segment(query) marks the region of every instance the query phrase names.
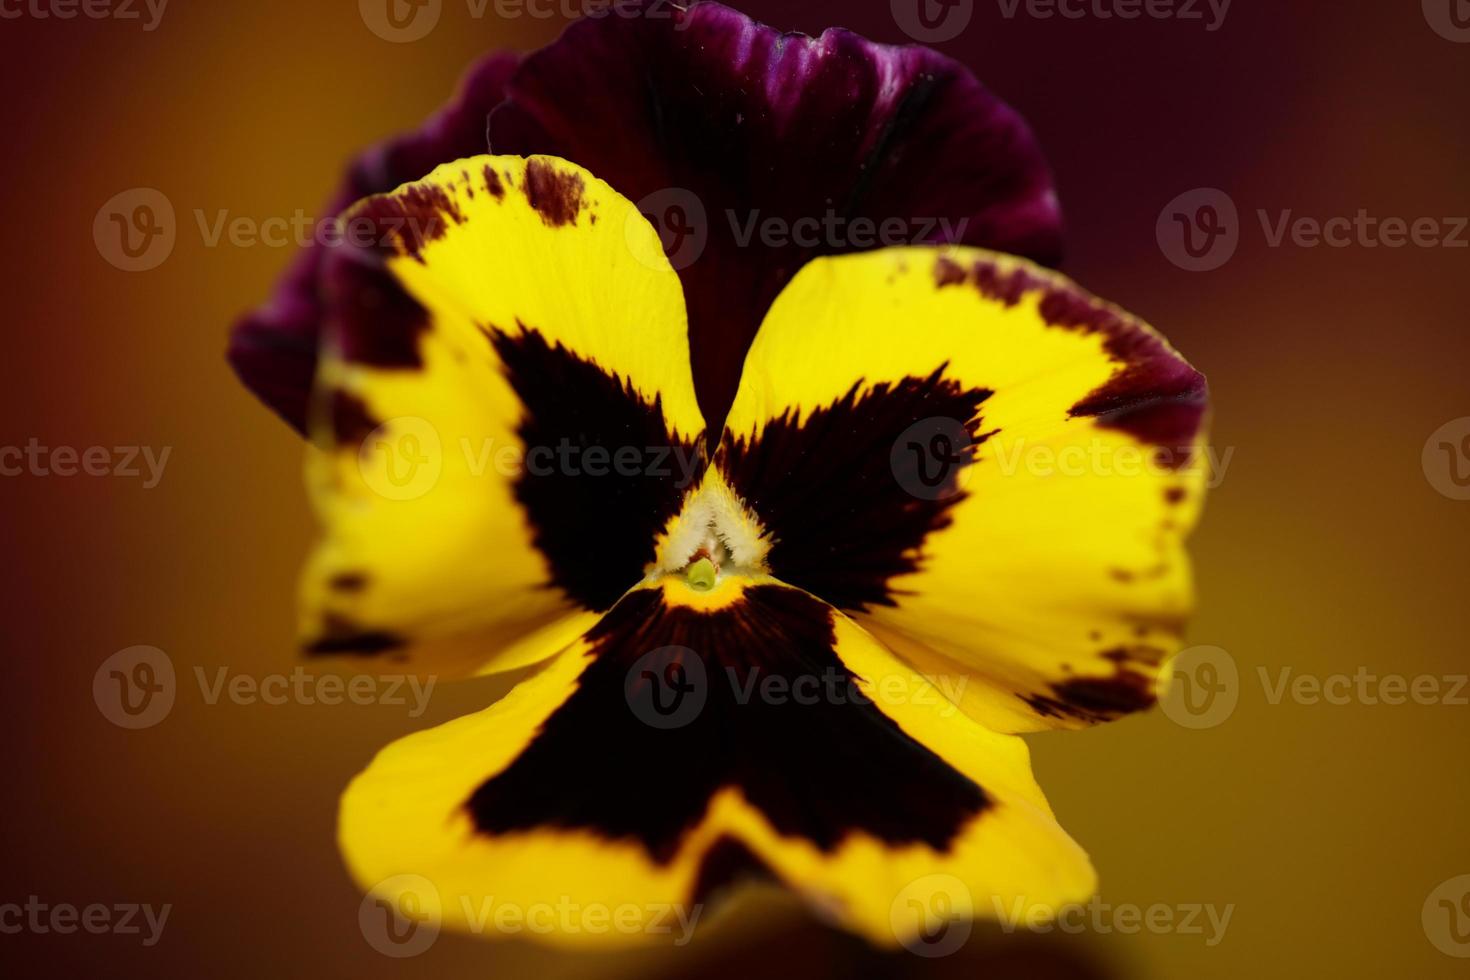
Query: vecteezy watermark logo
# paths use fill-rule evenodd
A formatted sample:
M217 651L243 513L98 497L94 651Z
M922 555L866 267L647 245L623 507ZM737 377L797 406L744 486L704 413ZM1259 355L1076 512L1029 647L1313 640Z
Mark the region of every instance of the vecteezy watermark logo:
M1377 674L1364 665L1354 671L1325 674L1298 671L1292 666L1257 666L1254 680L1265 703L1273 707L1287 703L1307 707L1379 706L1394 707L1406 705L1456 707L1470 706L1470 674ZM1187 728L1209 728L1223 723L1234 711L1245 685L1228 653L1217 647L1195 647L1178 654L1171 667L1170 686L1161 706L1166 715Z
M968 429L959 420L949 417L932 417L917 422L905 429L894 442L890 451L890 468L895 479L906 492L917 498L931 501L948 499L962 492L970 476L968 464L974 460L974 448Z
M890 926L901 945L914 954L928 958L942 957L958 951L968 939L972 930L973 900L968 887L957 877L945 874L933 874L916 879L901 890L890 905Z
M624 689L626 701L636 717L651 727L666 730L681 728L695 720L704 708L709 693L707 671L700 655L692 649L681 646L665 646L645 654L636 661L626 675Z
M358 674L345 677L337 674L311 674L298 665L289 675L279 673L257 676L230 672L227 667L215 668L212 679L203 667L196 666L193 673L205 705L213 706L226 702L241 706L280 706L288 704L331 707L342 705L407 707L409 718L418 718L426 711L438 678L433 676L423 679L416 675L388 674Z
M1241 684L1238 669L1232 656L1222 648L1213 646L1197 646L1182 651L1174 658L1170 671L1167 691L1159 706L1164 714L1179 725L1193 729L1213 728L1223 723L1233 714L1239 701Z
M439 21L442 11L442 0L359 0L359 11L365 25L377 36L392 43L407 43L422 39L432 31Z
M1458 500L1470 500L1470 417L1463 417L1448 422L1433 433L1424 445L1421 462L1426 478L1434 489L1448 498Z
M120 727L134 730L152 727L165 719L172 709L176 694L176 676L172 662L165 652L153 646L140 645L124 649L107 658L94 674L92 689L95 703L105 718Z
M1222 27L1229 11L1232 0L998 0L1002 15L1007 20L1013 19L1021 12L1032 19L1047 20L1058 17L1068 20L1092 19L1101 21L1118 20L1130 21L1144 18L1153 20L1198 21L1204 23L1206 32L1213 33Z
M227 208L215 209L212 214L201 208L193 208L192 212L202 245L211 249L224 245L242 249L262 247L279 249L317 245L332 248L348 245L361 248L393 244L436 234L433 220L415 215L377 218L360 215L349 217L337 215L317 219L298 207L290 216L278 215L263 218L234 214Z
M1293 209L1255 209L1254 213L1266 248L1395 249L1410 247L1424 249L1470 249L1470 216L1412 217L1372 215L1365 207L1353 213L1321 217L1296 214ZM1175 265L1189 271L1210 271L1221 267L1233 256L1245 231L1234 203L1223 191L1205 188L1184 193L1165 206L1156 225L1156 238L1165 256Z
M1324 705L1331 706L1368 705L1400 706L1404 705L1465 707L1470 704L1470 674L1379 675L1362 665L1352 674L1342 672L1326 675L1299 673L1287 665L1272 672L1263 666L1256 669L1266 702L1274 706L1288 700L1297 705L1310 706Z
M1457 43L1470 43L1470 0L1422 0L1423 13L1427 22L1436 33L1447 40Z
M1378 217L1361 208L1352 216L1341 215L1324 218L1297 215L1289 208L1274 213L1258 208L1256 214L1267 246L1274 249L1286 246L1308 249L1324 246L1335 249L1354 247L1369 249L1384 248L1395 249L1403 247L1461 249L1470 247L1470 240L1465 234L1470 217L1419 217L1412 219L1394 216Z
M1198 446L1149 447L1102 438L1059 446L1043 442L1029 443L1024 436L1008 439L1002 434L1001 438L987 442L987 463L994 463L994 472L1006 477L1022 476L1046 479L1107 478L1135 479L1146 474L1160 479L1183 475L1200 475L1209 489L1216 489L1223 483L1233 460L1235 447L1225 447L1222 452L1213 445Z
M1147 933L1157 935L1200 936L1207 947L1214 947L1224 940L1235 909L1233 904L1218 906L1212 903L1152 904L1146 907L1130 903L1112 904L1102 902L1095 896L1086 903L1071 903L1054 908L1031 904L1023 897L1007 902L999 896L993 896L992 901L996 917L1005 933L1012 933L1019 928L1040 934L1056 932L1067 934L1092 933L1098 935Z
M1219 268L1232 258L1239 244L1240 230L1238 212L1232 199L1223 191L1211 188L1200 188L1178 195L1163 208L1156 223L1156 239L1165 257L1176 266L1187 271L1202 272Z
M829 208L824 214L794 217L764 214L757 208L743 214L735 209L727 209L725 215L735 246L744 249L757 244L768 249L796 248L848 251L931 243L962 241L969 226L969 218L953 219L947 216L911 217L890 217L881 221L866 216L850 217Z
M594 20L614 16L623 19L675 20L674 30L686 30L689 22L683 19L675 19L681 8L689 6L686 0L493 0L494 12L499 19L510 20L526 18L545 20L557 17L567 20L585 19ZM469 15L475 19L483 18L492 0L466 0Z
M425 714L438 679L434 676L378 673L349 675L310 673L299 665L290 672L255 675L236 673L223 666L210 671L196 665L192 672L203 704L212 707L222 704L271 707L287 705L333 707L344 705L396 707L406 708L411 719ZM172 661L163 651L147 645L122 650L107 659L93 676L93 697L103 715L121 727L133 729L155 726L169 714L180 690Z
M682 10L675 0L535 0L464 0L465 12L471 20L480 21L493 14L499 20L535 19L546 20L559 17L565 20L598 19L614 16L624 19L672 20L675 30L684 30L690 21L678 17ZM421 40L437 26L443 9L443 0L359 0L360 14L365 25L380 38L396 44Z
M314 245L331 248L347 245L364 249L423 237L434 222L418 216L372 218L365 215L314 217L299 207L289 214L260 217L232 213L227 207L214 209L192 208L193 224L203 248L300 248ZM147 271L163 263L175 247L177 236L174 208L165 195L150 189L136 189L118 194L100 210L94 222L94 238L100 253L111 263L128 271Z
M777 214L755 209L726 208L720 218L729 235L720 239L739 249L797 249L830 252L864 251L878 248L963 241L970 223L969 217L954 218L946 215L876 218L846 215L831 207L821 214ZM676 269L687 268L701 258L714 231L708 211L699 196L686 188L660 188L642 199L635 210L657 232L662 252L651 247L644 223L629 215L627 232L628 246L639 261L656 268L662 267L662 253Z
M1458 958L1470 958L1470 874L1450 878L1435 888L1426 899L1422 909L1421 920L1425 935L1435 947L1446 955Z
M677 271L687 268L701 257L708 243L709 225L706 211L700 198L691 191L681 188L666 188L651 193L638 202L636 213L641 214L656 231L669 262ZM652 265L644 247L645 237L631 213L629 217L628 239L630 248L639 260Z
M152 32L159 26L169 0L0 0L0 20L14 20L24 18L40 20L70 20L80 16L95 20L142 21L142 31Z
M159 191L151 188L133 188L116 194L101 206L94 218L93 229L94 242L100 255L115 267L128 272L148 271L162 264L169 256L174 248L177 232L174 210L168 198Z
M701 474L702 458L698 447L659 445L607 445L563 437L555 443L527 446L513 439L497 443L494 437L476 441L462 435L457 441L463 468L455 471L474 480L497 476L511 479L561 477L609 481L640 479L667 481L679 489L688 488ZM434 425L419 417L399 417L375 429L358 447L359 470L370 489L388 498L398 500L414 499L429 492L441 477L447 451ZM0 446L0 473L4 473L4 448Z
M0 446L0 477L30 476L40 478L54 477L69 478L80 476L126 478L141 478L143 489L152 489L159 485L173 448L166 446L158 450L148 446L44 446L37 437L31 437L24 446Z
M437 485L443 470L443 453L441 440L436 428L423 418L405 416L389 420L372 431L361 444L358 456L359 469L364 480L373 491L390 500L403 501L421 498Z
M528 447L518 443L503 443L497 446L493 438L481 440L478 446L466 436L459 440L468 474L479 479L491 471L506 478L527 475L536 478L559 476L600 479L615 478L647 478L672 481L679 490L690 486L700 473L701 458L698 449L681 446L609 446L595 443L587 444L562 436L555 446L543 444Z
M974 14L974 0L890 0L891 10L895 22L902 31L917 42L929 44L946 42L958 37L968 26Z
M419 955L431 947L438 937L442 923L442 906L439 892L432 882L420 875L400 874L381 881L370 890L360 904L358 918L360 931L368 943L381 954L395 958L406 958Z
M120 903L111 905L96 903L80 906L70 903L49 903L34 895L29 895L24 905L17 902L0 904L0 934L74 934L80 930L93 935L111 934L125 936L141 936L141 946L150 947L157 945L173 908L172 904L164 904L156 908L152 904Z
M641 905L626 902L616 905L577 902L567 895L558 896L555 900L526 903L499 901L494 897L461 895L459 904L463 919L470 932L477 935L493 930L506 936L524 933L575 935L640 934L671 937L672 946L681 947L689 943L703 910L702 904L652 903Z
M735 705L743 706L755 703L774 706L857 705L879 704L884 706L917 705L933 709L942 717L951 717L957 713L969 680L968 676L931 674L923 677L902 673L886 674L878 678L870 678L867 691L846 669L827 668L818 673L787 674L767 672L758 665L745 667L725 666L724 671Z

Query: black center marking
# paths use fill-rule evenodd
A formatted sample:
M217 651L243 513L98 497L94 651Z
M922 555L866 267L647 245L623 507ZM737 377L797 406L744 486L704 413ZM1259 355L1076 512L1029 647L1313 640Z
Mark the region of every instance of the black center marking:
M918 550L928 534L950 525L949 511L965 494L917 495L896 476L891 464L892 447L907 429L924 420L948 421L970 437L958 465L930 469L955 481L964 465L973 464L975 449L993 434L980 432L980 408L992 393L943 378L944 365L925 378L908 377L894 384L880 383L860 393L861 382L828 407L815 410L804 420L790 412L770 422L751 440L727 431L718 466L775 539L767 561L773 575L847 611L866 611L869 606L894 604L888 579L918 570Z
M548 718L530 745L510 766L481 785L465 804L478 831L493 835L549 828L593 831L611 840L637 840L656 863L672 861L686 833L700 822L714 793L733 786L784 836L803 838L830 854L850 832L864 832L894 846L921 843L945 851L963 826L991 803L983 790L905 732L856 690L856 679L836 655L830 607L795 589L764 584L749 589L740 601L713 613L667 605L658 590L642 590L626 596L589 635L595 654L570 698ZM628 673L648 651L671 646L689 647L701 657L707 688L705 704L691 722L673 730L640 721L623 694ZM822 697L801 699L748 696L750 678L779 678L794 691L799 678L821 678ZM734 871L709 868L711 889Z
M642 578L645 566L654 561L656 537L679 510L686 490L698 477L697 469L690 473L699 433L688 433L689 441L671 437L659 398L645 402L631 384L560 345L551 346L538 331L521 325L518 334L492 328L485 330L525 411L517 432L525 451L525 468L515 483L514 494L531 521L535 546L549 559L555 584L588 610L604 611ZM621 450L629 464L620 468L615 462Z

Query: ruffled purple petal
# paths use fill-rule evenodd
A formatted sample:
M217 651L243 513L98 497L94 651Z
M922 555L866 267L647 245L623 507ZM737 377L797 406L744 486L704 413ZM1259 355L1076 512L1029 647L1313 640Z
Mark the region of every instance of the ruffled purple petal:
M297 430L305 432L308 399L316 369L318 344L324 312L318 282L327 250L315 243L304 246L280 281L270 301L241 319L232 331L228 354L230 363L244 384ZM501 102L507 82L519 64L519 54L493 54L472 68L461 84L458 95L416 131L372 147L354 161L326 209L324 218L338 215L367 195L391 191L404 183L421 178L441 163L486 152L485 120L492 109Z
M816 256L908 242L957 242L1016 254L1053 265L1060 251L1060 220L1049 169L1025 122L956 62L926 48L877 45L844 30L829 30L819 38L779 33L717 3L698 3L686 11L654 0L572 25L557 43L527 58L489 122L492 153L560 155L585 167L641 205L658 224L682 277L689 309L693 365L702 408L714 432L734 396L746 350L772 301L800 268ZM812 219L836 222L784 244L768 233L810 231ZM902 231L881 234L885 219L903 219ZM700 240L697 259L689 256L690 235Z

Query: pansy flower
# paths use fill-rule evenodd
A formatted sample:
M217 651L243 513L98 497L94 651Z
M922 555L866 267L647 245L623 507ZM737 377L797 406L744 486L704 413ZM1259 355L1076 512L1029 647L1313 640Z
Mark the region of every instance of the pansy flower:
M696 186L702 199L793 212L835 201L850 215L989 214L986 236L1034 253L1055 244L1049 192L1028 198L1002 138L991 183L983 138L968 169L943 152L1008 115L922 49L886 49L835 31L816 39L775 34L715 5L697 5L674 26L635 20L589 22L518 69L489 128L560 152L464 156L349 211L376 233L314 259L319 350L310 405L309 484L325 533L303 576L302 631L312 652L354 654L390 668L460 676L542 665L496 705L387 747L342 798L339 841L354 878L392 901L411 895L448 927L483 932L486 908L704 909L752 879L792 888L831 921L887 946L926 928L902 903L948 881L944 915L1030 914L1088 898L1096 882L1086 855L1060 828L1031 774L1021 731L1092 725L1151 705L1192 599L1183 540L1200 508L1204 381L1155 331L1030 260L964 244L745 252L712 234L709 254L682 270L633 200L651 186ZM656 938L654 928L574 928L556 916L534 934L570 944ZM627 123L633 136L618 145L606 131Z

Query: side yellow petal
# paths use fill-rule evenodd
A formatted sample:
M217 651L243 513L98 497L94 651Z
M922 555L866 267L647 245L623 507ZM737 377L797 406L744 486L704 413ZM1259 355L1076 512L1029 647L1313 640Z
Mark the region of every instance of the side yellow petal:
M1018 259L965 248L902 248L814 261L778 297L751 349L719 452L719 468L770 536L769 571L836 604L928 676L967 683L958 699L972 715L1003 732L1082 726L1147 707L1154 702L1162 666L1177 649L1193 599L1184 539L1197 518L1205 485L1206 382L1149 326L1086 293L1061 276Z
M301 633L310 650L368 656L383 664L453 675L512 668L561 650L641 577L655 556L656 539L700 474L703 424L690 376L686 318L680 286L652 228L628 201L587 171L560 159L483 156L444 164L423 180L360 203L345 218L346 245L335 252L327 270L331 314L319 378L308 480L324 532L301 585Z

